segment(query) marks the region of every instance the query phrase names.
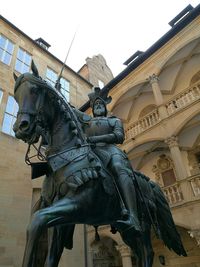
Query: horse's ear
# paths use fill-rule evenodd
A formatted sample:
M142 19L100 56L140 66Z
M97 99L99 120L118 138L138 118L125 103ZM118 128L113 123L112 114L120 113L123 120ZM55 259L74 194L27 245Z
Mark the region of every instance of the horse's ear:
M33 60L31 62L31 69L33 73L34 76L39 77L39 73L37 68Z
M15 82L18 78L18 77L13 71L13 75Z

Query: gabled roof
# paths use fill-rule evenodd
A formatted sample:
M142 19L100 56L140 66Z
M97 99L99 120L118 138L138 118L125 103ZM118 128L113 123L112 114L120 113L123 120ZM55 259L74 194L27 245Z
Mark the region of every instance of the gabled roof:
M80 75L68 66L62 62L62 61L55 56L46 49L41 46L36 40L34 40L13 24L1 15L0 14L0 19L17 31L25 37L30 41L36 46L40 49L44 51L45 53L49 55L61 64L63 65L64 64L65 68L66 68L74 74L78 76L78 78L82 79L85 82L92 87L93 86L90 82L85 79Z
M102 89L102 96L106 95L111 89L127 76L140 65L171 39L183 29L197 17L200 15L200 4L195 7L195 8L191 9L188 8L189 9L187 14L181 19L180 19L179 16L184 10L187 11L187 7L182 11L174 18L179 18L179 19L167 33L165 34L156 42L149 48L144 52L137 55L137 58L134 58L135 54L135 52L128 60L133 58L135 59L133 61L129 63L127 67L113 79ZM80 109L81 111L85 111L90 107L89 102L88 100Z

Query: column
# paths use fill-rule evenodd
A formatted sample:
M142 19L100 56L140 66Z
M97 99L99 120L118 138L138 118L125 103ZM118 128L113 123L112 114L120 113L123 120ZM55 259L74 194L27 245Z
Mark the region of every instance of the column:
M148 77L150 78L146 79L150 82L154 96L156 104L158 107L160 118L163 119L167 117L168 116L166 108L164 104L163 103L163 95L162 95L160 87L158 82L159 80L158 76L155 74L152 75Z
M195 238L197 242L197 245L200 246L200 229L198 229L189 231L188 232L191 238Z
M120 252L122 260L122 266L125 267L132 267L131 253L131 249L127 246L123 244L121 245L116 246L117 250Z
M169 147L174 164L178 180L181 180L187 177L188 176L187 171L184 164L181 153L178 143L178 138L176 136L172 136L172 137L166 139L165 142Z
M88 266L86 267L93 267L93 259L94 251L91 247L88 251Z

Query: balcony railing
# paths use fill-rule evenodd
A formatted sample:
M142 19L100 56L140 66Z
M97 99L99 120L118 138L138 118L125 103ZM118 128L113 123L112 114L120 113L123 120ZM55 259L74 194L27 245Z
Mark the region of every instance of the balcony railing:
M197 200L195 199L200 199L200 174L190 177L187 178L183 180L181 180L176 183L166 187L163 187L162 189L171 207L172 206L176 206L187 202Z
M200 176L198 177L198 176L193 178L192 177L189 181L191 185L193 193L194 193L194 196L200 196Z
M180 184L176 183L170 186L166 186L168 187L163 188L164 193L169 204L174 205L172 204L176 204L183 201L184 197L183 199L183 194L180 187Z
M150 128L154 125L158 123L160 121L158 111L158 109L156 109L146 115L142 118L136 122L130 125L125 131L126 139L134 138L134 136L139 135L137 134L141 133Z
M169 117L175 113L186 107L193 103L199 99L200 99L200 82L197 82L197 83L188 88L174 97L169 101L165 104L168 116ZM157 108L151 112L143 117L137 121L129 125L128 126L125 130L125 134L126 140L128 140L149 129L155 125L160 122L160 118L159 113Z
M166 108L169 116L174 113L187 106L199 99L200 99L200 82L199 82L188 88L176 96L172 99L166 104Z

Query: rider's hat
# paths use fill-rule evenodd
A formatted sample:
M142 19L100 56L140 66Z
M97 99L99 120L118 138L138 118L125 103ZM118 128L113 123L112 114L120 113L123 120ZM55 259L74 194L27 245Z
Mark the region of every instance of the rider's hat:
M102 92L100 88L98 87L93 87L93 92L89 94L88 95L90 102L90 107L93 109L94 104L97 99L99 99L103 102L105 106L111 102L112 98L111 96L107 97L107 94L109 93L106 93L102 94Z
M93 114L95 117L94 110L94 106L97 99L101 101L103 104L105 108L105 116L107 116L107 107L105 106L111 102L112 98L111 96L107 97L107 93L102 94L102 92L100 88L98 87L93 87L93 92L89 94L88 95L88 96L90 100L90 107L92 108Z

